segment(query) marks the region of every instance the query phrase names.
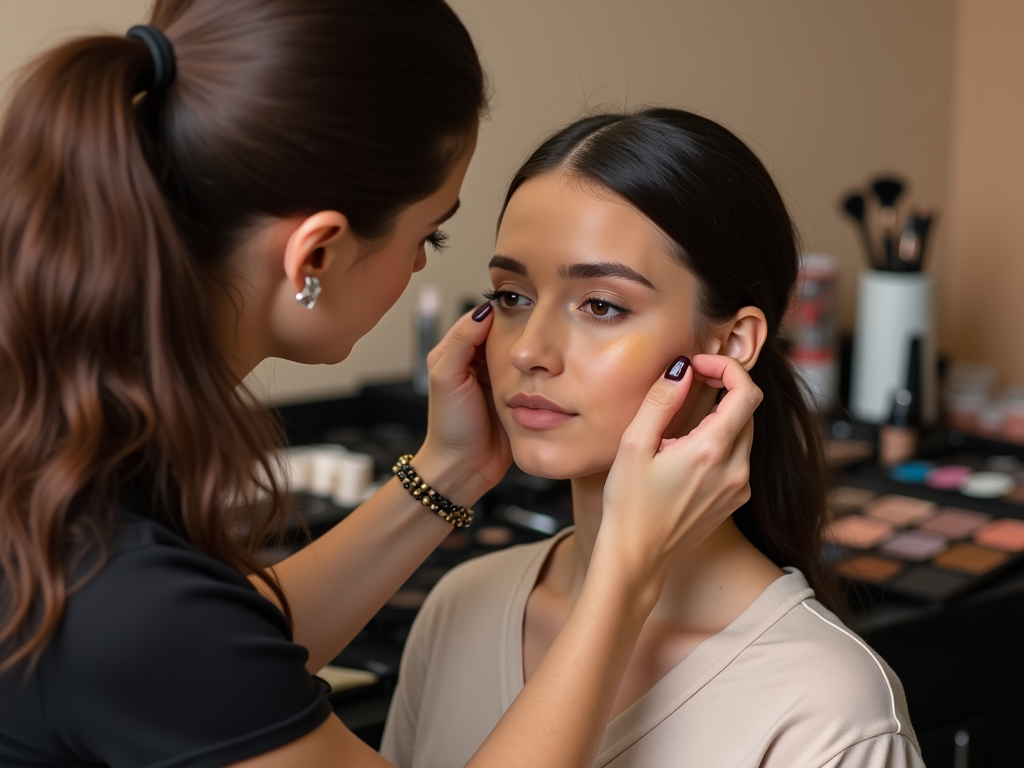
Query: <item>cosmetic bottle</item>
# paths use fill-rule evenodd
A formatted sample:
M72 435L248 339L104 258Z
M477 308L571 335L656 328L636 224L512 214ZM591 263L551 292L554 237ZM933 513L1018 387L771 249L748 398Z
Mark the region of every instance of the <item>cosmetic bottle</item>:
M428 393L429 385L429 376L427 364L427 356L437 342L437 328L440 305L440 295L436 287L432 285L426 285L421 290L418 297L417 311L415 324L416 328L415 349L415 364L412 384L414 392L425 397Z
M914 407L914 399L910 389L901 389L896 392L890 417L887 424L881 426L879 432L879 463L886 467L891 467L913 458L916 454L918 446L918 429L913 417Z
M909 346L905 386L895 392L888 422L879 428L879 462L884 466L892 466L910 459L916 455L918 448L918 432L921 422L921 382L922 338L913 337Z

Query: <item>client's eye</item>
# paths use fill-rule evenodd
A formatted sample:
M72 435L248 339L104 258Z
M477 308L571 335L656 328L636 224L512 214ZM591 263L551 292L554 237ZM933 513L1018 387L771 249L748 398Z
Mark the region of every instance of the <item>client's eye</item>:
M604 321L610 321L627 314L628 310L618 306L600 297L595 297L585 300L583 306L588 307L589 311L584 313L591 315L595 320Z
M509 311L513 309L528 306L531 302L528 298L521 294L506 290L492 290L484 292L484 296L487 300L495 303L496 308L500 311Z

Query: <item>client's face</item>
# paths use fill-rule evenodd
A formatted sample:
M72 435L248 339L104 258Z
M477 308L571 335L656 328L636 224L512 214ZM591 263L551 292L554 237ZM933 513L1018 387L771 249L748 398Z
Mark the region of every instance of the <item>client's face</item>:
M495 320L487 341L486 356L497 412L509 436L516 463L529 474L554 478L576 478L608 470L615 456L619 441L653 383L680 354L692 355L696 279L669 254L666 236L637 210L613 194L554 172L529 180L517 190L505 211L489 273L494 289ZM686 405L667 433L673 434L685 415Z

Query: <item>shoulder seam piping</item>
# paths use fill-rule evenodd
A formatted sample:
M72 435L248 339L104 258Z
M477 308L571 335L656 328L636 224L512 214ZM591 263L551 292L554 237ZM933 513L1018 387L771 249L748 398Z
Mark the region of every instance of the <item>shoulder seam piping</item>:
M893 718L897 725L895 733L900 735L902 726L897 714L896 709L894 692L886 674L879 661L864 642L850 632L830 621L812 608L802 601L803 607L823 621L852 639L866 651L881 673L889 692Z

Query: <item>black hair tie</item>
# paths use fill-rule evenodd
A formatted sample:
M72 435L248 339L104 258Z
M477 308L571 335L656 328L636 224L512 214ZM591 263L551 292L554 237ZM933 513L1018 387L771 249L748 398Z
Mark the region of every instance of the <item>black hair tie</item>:
M127 38L136 39L145 43L151 54L153 65L152 77L142 90L152 93L163 91L174 81L176 70L175 58L171 44L164 34L157 28L151 25L137 25L130 28L126 34Z

